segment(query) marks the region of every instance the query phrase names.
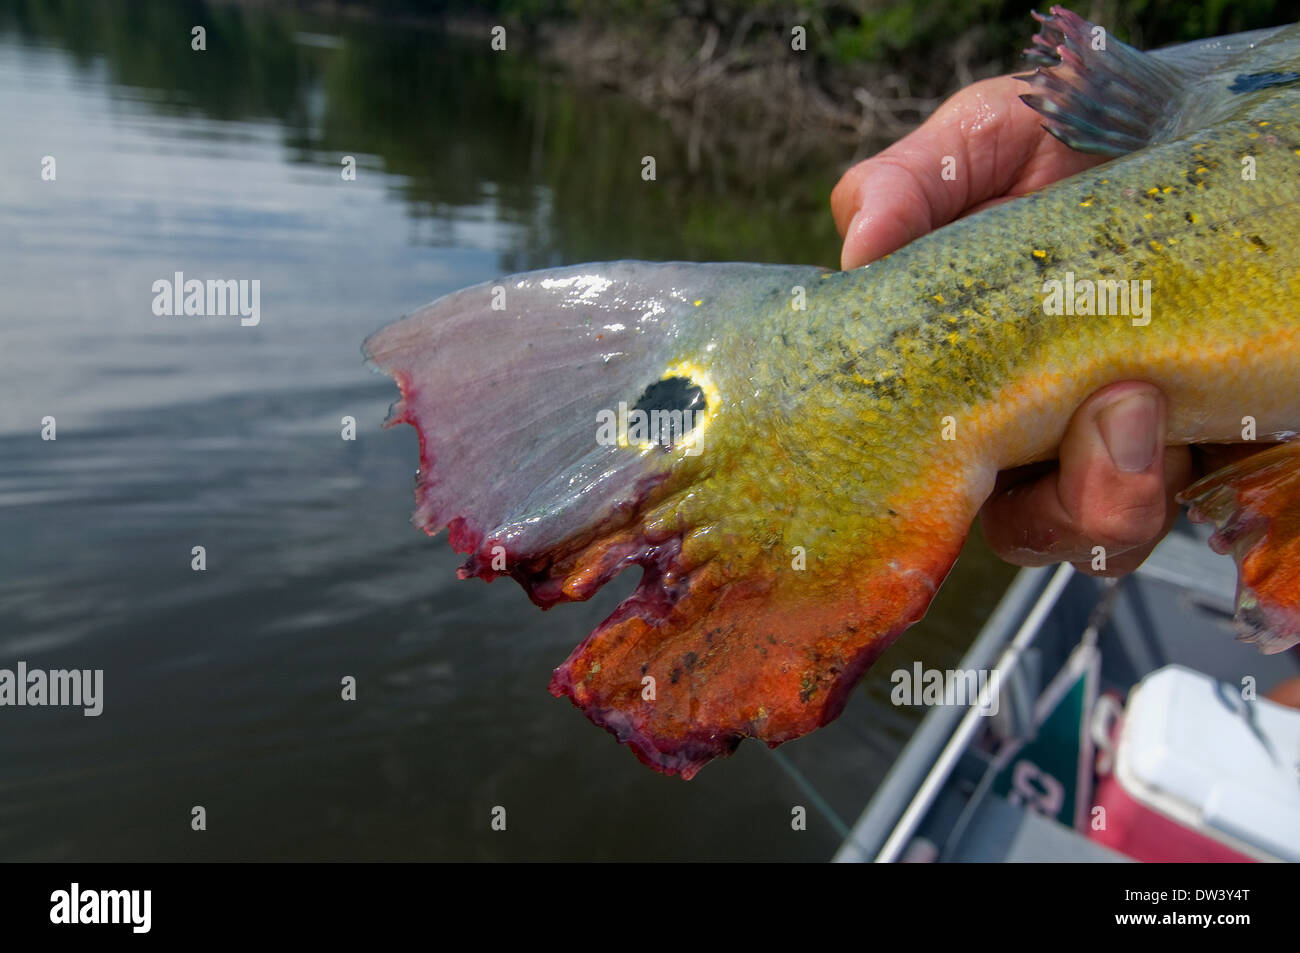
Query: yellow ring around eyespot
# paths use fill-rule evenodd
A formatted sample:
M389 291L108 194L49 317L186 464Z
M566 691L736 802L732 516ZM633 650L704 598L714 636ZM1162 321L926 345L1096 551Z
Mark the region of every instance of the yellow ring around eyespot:
M707 409L701 414L696 411L695 425L690 431L690 439L682 442L676 449L695 447L703 437L721 405L721 393L711 375L705 367L692 361L686 360L669 365L660 377L661 381L673 378L684 378L700 389L705 399ZM647 452L660 445L652 441L641 441L634 445L643 452ZM627 448L634 446L624 433L620 432L617 436L618 446Z
M721 392L708 369L701 365L686 359L673 364L666 368L661 380L680 377L690 380L703 394L706 404L706 409L703 414L696 413L696 425L690 432L692 436L683 446L697 446L715 417L722 403Z

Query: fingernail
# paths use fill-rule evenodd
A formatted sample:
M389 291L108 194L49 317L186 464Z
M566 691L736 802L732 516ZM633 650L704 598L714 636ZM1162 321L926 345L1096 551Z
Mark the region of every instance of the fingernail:
M1159 449L1159 410L1157 401L1151 393L1136 393L1121 399L1099 412L1098 425L1103 440L1117 469L1123 472L1135 473L1147 470L1155 460Z
M864 263L858 260L859 255L855 248L850 256L850 251L856 230L861 227L862 210L860 207L852 217L849 224L844 233L844 241L841 256L841 270L851 270Z

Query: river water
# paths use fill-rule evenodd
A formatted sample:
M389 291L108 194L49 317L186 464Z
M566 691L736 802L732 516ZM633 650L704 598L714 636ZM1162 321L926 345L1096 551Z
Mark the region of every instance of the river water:
M358 345L369 332L443 293L515 270L596 259L740 259L835 264L838 251L825 198L847 156L830 149L793 169L773 169L684 142L675 127L616 95L584 91L535 60L524 42L499 55L475 35L450 37L416 26L318 20L224 4L0 2L0 667L103 669L103 714L91 718L72 708L0 707L0 859L821 859L829 856L922 715L888 703L891 669L955 665L1010 573L973 544L928 617L878 662L837 724L773 752L750 742L688 783L655 775L546 688L550 672L635 584L629 573L589 603L539 613L512 583L457 582L457 555L408 524L417 449L412 429L379 429L395 388L363 365ZM185 277L259 280L259 320L155 314L155 281ZM657 156L657 181L641 180L642 156ZM206 27L206 51L190 49L193 25ZM796 806L808 809L807 831L791 830ZM356 440L340 439L343 417L356 418ZM506 830L492 830L495 807L506 808ZM356 679L356 700L341 698L344 678ZM207 569L191 568L200 545Z

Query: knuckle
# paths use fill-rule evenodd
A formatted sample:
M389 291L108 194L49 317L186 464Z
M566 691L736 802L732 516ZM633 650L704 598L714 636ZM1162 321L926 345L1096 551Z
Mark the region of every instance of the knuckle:
M1136 498L1086 510L1081 520L1082 535L1100 545L1118 552L1154 541L1160 534L1164 526L1167 506L1165 497L1162 491L1159 495Z

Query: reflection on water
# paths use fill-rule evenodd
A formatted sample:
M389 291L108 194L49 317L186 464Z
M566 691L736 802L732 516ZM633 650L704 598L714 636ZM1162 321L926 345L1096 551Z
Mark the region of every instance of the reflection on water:
M379 431L393 387L361 365L359 341L378 326L447 291L521 268L618 257L834 262L838 253L825 199L841 158L765 181L715 163L687 175L684 144L637 106L574 89L521 52L492 56L486 44L413 29L321 21L224 5L0 2L0 539L0 666L104 669L104 715L91 719L72 709L0 708L0 859L275 858L825 858L838 842L835 827L786 769L801 770L842 818L851 822L919 716L888 705L888 671L919 657L929 666L953 665L1008 573L979 554L964 562L929 619L883 659L838 724L781 749L785 763L753 744L688 783L656 776L546 688L550 671L634 584L622 578L591 603L538 613L515 586L456 582L456 555L408 525L416 444L412 430ZM242 328L237 317L155 316L152 284L175 275L260 281L261 323ZM793 804L809 806L809 831L790 831ZM207 25L207 52L189 50L193 23ZM641 156L657 156L658 181L641 181ZM208 832L189 829L194 805L207 808ZM495 805L508 808L507 832L488 826ZM358 440L340 440L340 419L356 417ZM191 571L192 547L206 547L207 571ZM357 678L357 701L340 700L343 677ZM56 418L57 441L39 439L44 417ZM356 158L355 182L341 176L343 156ZM55 158L56 179L41 180L43 157Z

